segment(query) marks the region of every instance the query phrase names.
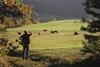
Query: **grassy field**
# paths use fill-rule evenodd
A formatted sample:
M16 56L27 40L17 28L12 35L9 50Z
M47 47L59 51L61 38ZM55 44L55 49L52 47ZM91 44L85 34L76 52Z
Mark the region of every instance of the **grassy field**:
M17 45L19 44L14 41L19 38L18 32L24 33L22 32L25 30L31 31L33 35L31 36L30 51L30 55L31 61L25 61L23 60L19 57L10 57L10 63L11 61L14 66L14 64L21 65L24 67L31 67L35 66L33 67L53 67L48 65L52 65L56 63L55 62L59 63L59 62L63 63L64 61L66 65L66 62L70 61L73 62L71 61L81 60L88 56L86 55L82 55L80 51L80 50L82 47L82 40L84 40L84 35L83 37L84 32L81 31L80 28L82 25L85 26L88 24L84 23L79 23L82 21L78 20L61 20L59 21L50 21L46 23L41 23L33 25L25 25L21 27L15 28L9 28L8 27L7 32L3 33L1 31L0 35L1 34L0 36L8 37L10 41L11 42L15 45ZM56 30L60 33L51 33L51 31L53 31ZM79 34L78 35L74 35L74 33L76 30ZM22 52L22 46L20 46L19 51L21 50ZM42 30L46 29L47 31L45 32ZM40 35L37 34L40 33ZM33 66L31 66L29 65L33 65Z
M15 28L10 28L8 29L8 33L6 33L11 40L13 40L13 43L15 39L19 37L20 36L16 33L19 32L23 32L24 30L28 30L32 32L33 34L31 37L31 41L30 48L33 49L50 49L65 48L69 48L67 49L75 48L79 48L83 45L80 44L82 44L82 40L84 39L82 32L80 31L80 27L83 25L87 25L79 22L81 21L77 20L63 20L59 21L51 21L47 23L42 23L34 25L26 25L21 27ZM51 30L56 30L60 33L56 33L54 34L50 33L50 31L53 31ZM80 34L75 36L74 33L76 31ZM47 32L43 32L44 29L47 29ZM39 32L41 35L38 35Z
M11 42L15 44L18 44L14 41L20 37L18 34L18 32L24 33L22 32L25 30L31 31L33 35L31 36L31 40L30 49L32 50L45 49L49 50L47 49L62 49L62 48L66 49L64 48L69 49L78 48L78 49L82 47L82 40L84 40L83 33L84 32L80 31L80 27L83 25L85 26L88 24L84 23L79 23L82 21L78 20L62 20L58 21L50 21L46 23L41 23L33 25L25 25L21 27L15 28L9 28L8 27L7 32L4 33L3 31L3 34L1 33L1 37L2 35L5 37L8 37ZM54 31L52 30L56 30L60 33L56 33L54 34L50 33L50 31ZM74 35L75 30L76 31L80 34L78 35ZM46 32L42 31L45 29L48 31ZM40 33L40 35L37 34Z

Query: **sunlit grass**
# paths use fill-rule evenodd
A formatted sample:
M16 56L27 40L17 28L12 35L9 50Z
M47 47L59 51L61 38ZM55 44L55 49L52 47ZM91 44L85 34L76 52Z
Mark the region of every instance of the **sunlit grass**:
M50 30L54 30L65 31L79 31L81 26L84 25L86 26L87 25L83 23L79 23L82 21L78 20L64 20L60 21L50 21L47 23L42 23L34 25L25 25L21 27L17 28L15 28L11 29L11 28L7 30L12 31L17 31L15 30L19 31L22 30L20 31L27 30L33 30L34 31L39 30L40 31L44 29Z
M24 30L28 30L32 32L34 34L31 36L31 40L30 49L34 50L32 49L50 49L65 48L69 48L67 49L72 48L78 48L82 47L82 41L84 38L82 32L81 33L80 28L83 24L85 26L88 24L84 23L79 23L82 21L78 20L63 20L59 21L51 21L46 23L42 23L34 25L25 25L21 27L15 28L9 28L8 31L8 37L9 35L10 39L13 39L13 41L20 36L16 33L19 32L23 32ZM60 32L55 34L50 33L51 30L56 30ZM80 34L78 35L74 35L75 30L76 31ZM43 32L44 28L45 29L49 30L47 32ZM41 33L41 35L38 35L38 33Z
M16 57L10 57L10 59L8 60L15 61L16 59L17 58L17 61L15 62L13 62L13 64L16 63L19 65L21 65L29 67L34 67L31 65L34 65L36 67L46 67L48 66L44 66L49 64L50 60L54 60L54 58L58 58L61 61L65 60L70 61L76 61L77 59L81 60L85 58L86 58L86 56L81 54L80 49L81 49L83 45L82 44L82 40L84 40L83 32L80 29L80 28L82 25L85 26L88 24L84 23L80 23L80 20L61 20L57 21L52 21L45 23L41 23L33 25L25 25L21 27L15 28L8 28L6 33L2 32L1 31L0 36L7 37L9 38L10 42L14 44L14 45L18 45L19 44L14 41L20 37L20 35L18 35L18 31L19 32L23 33L24 30L28 30L32 32L30 47L30 55L36 55L34 54L38 55L35 57L42 57L40 56L45 57L50 57L48 58L41 58L42 61L37 62L33 60L34 61L26 61L21 59L23 58ZM54 31L52 30L56 30L60 33L56 33L54 34L50 33L50 31ZM76 30L79 34L78 35L74 35L74 33ZM18 52L22 51L22 47L21 45L18 51L20 51ZM45 29L48 31L46 32L42 31ZM40 35L37 34L40 33ZM42 60L46 59L45 60L45 61ZM34 59L34 56L33 57Z

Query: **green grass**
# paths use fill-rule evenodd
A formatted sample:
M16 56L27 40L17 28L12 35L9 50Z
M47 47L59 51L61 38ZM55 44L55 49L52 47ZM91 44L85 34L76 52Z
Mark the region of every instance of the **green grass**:
M50 63L53 59L54 61L57 57L60 61L62 61L70 63L67 61L76 61L84 59L89 56L85 55L82 55L80 51L80 50L82 47L82 40L84 40L84 38L83 33L85 33L81 31L80 28L83 24L85 26L88 24L84 23L80 23L80 20L63 20L59 21L52 21L45 23L41 23L33 25L25 25L21 27L15 28L8 28L6 33L2 33L1 31L0 36L7 37L9 38L10 42L11 42L15 45L17 45L19 44L14 41L20 37L17 33L19 32L23 33L24 30L28 30L32 32L33 35L31 37L30 52L30 56L34 58L34 56L31 56L32 55L36 55L38 61L38 57L41 57L41 61L39 60L38 62L33 59L33 60L30 61L22 60L22 58L18 57L10 57L9 59L14 66L14 63L18 67L21 65L24 67L34 67L32 66L39 67L48 67L46 66L52 63ZM53 31L51 30L55 30L59 31L59 33L55 33L55 34L50 33L50 31ZM80 34L78 35L74 35L75 30L76 31ZM22 50L22 46L20 46L19 50L18 50L20 54L20 50ZM45 29L49 30L47 32L43 32L44 28ZM41 33L41 35L38 35L38 33Z
M13 30L11 31L17 31L15 30L20 31L21 29L21 31L25 30L29 30L38 31L36 30L40 31L44 29L53 30L66 31L76 31L74 30L79 31L80 30L80 26L84 24L82 23L78 23L82 21L78 20L62 20L60 21L51 21L47 23L42 23L34 25L26 25L18 28L8 29L9 31Z
M30 46L31 50L38 49L52 49L67 48L69 49L74 48L78 48L82 47L82 41L84 38L82 32L80 31L80 27L83 25L87 26L85 25L87 24L81 23L80 24L80 20L63 20L59 21L51 21L47 23L42 23L34 25L25 25L21 27L15 28L10 28L8 29L8 33L7 33L9 38L14 41L15 39L19 37L17 33L18 32L23 32L24 30L28 30L32 32L33 34L31 37L31 42ZM51 30L55 30L59 31L59 33L53 34L50 33ZM79 33L79 35L73 35L74 33L74 31L78 31ZM45 29L49 30L47 32L43 32L44 28ZM42 35L38 35L39 31L41 34Z

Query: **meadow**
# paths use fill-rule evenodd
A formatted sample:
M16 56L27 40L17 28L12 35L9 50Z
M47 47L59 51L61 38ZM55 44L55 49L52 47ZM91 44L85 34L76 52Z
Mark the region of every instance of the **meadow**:
M55 64L53 63L60 61L58 62L62 62L61 65L64 61L66 65L66 61L70 61L71 62L85 59L85 58L89 56L87 55L82 55L80 49L81 49L83 45L82 46L82 42L84 39L84 32L80 30L80 28L83 24L83 26L87 26L87 23L81 23L81 21L79 20L58 20L60 21L54 20L56 21L51 21L43 23L36 24L32 25L24 25L20 27L14 28L9 28L8 27L7 32L1 32L0 34L1 34L0 36L7 37L12 44L13 42L13 45L20 45L15 41L21 36L17 34L19 33L17 32L21 32L23 35L23 31L26 30L32 32L30 47L30 57L32 61L27 61L19 62L22 61L20 57L18 56L12 57L11 56L9 60L13 62L13 64L17 63L17 64L25 66L32 64L33 65L36 67L48 67L49 64ZM19 49L18 50L20 54L20 50L22 53L22 48L21 44ZM57 33L51 33L51 31L55 31L55 30L59 32ZM78 32L78 35L74 35L75 30L76 31ZM41 66L43 65L48 65L46 66ZM31 66L29 67L34 67L32 66ZM43 30L48 30L46 31Z
M84 23L79 23L82 21L78 20L60 20L58 21L54 20L56 21L51 21L43 23L41 23L33 25L25 25L21 27L15 28L8 28L6 33L4 34L3 32L4 37L5 35L9 38L10 42L11 42L15 45L17 45L19 44L14 41L20 37L20 35L18 35L18 32L21 32L23 35L23 31L25 30L33 32L32 33L30 46L30 50L33 51L37 52L51 55L55 55L59 56L63 55L65 56L67 54L75 54L80 53L80 49L81 49L83 45L82 46L82 42L84 39L84 35L83 37L84 32L81 31L80 28L82 25L85 26L88 24ZM51 31L55 31L54 30L58 31L58 33L51 33ZM76 30L79 34L78 35L74 35L74 33ZM22 50L22 46L20 46L19 50ZM47 30L48 31L43 31L43 30ZM39 34L40 32L40 36Z
M10 38L11 42L13 39L13 41L17 38L19 37L18 32L24 33L22 32L25 30L31 31L33 35L31 36L31 40L30 49L50 49L65 48L69 48L67 49L72 48L80 48L82 45L82 40L84 40L83 34L80 29L80 27L83 25L87 25L79 22L81 21L79 20L73 20L75 21L71 20L63 20L59 21L49 21L51 22L42 23L34 25L25 25L21 27L15 28L11 28L7 29L8 31L7 33ZM50 33L50 31L55 31L55 30L59 32L57 33ZM76 31L80 34L75 36L74 33ZM48 31L43 31L43 30L47 30ZM40 34L40 35L38 34L39 32Z

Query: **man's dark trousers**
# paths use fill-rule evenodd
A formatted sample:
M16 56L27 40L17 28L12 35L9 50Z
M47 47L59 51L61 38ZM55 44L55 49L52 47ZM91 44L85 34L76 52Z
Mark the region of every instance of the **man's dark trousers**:
M23 49L23 59L28 59L29 55L29 45L27 44L28 45L24 44Z

